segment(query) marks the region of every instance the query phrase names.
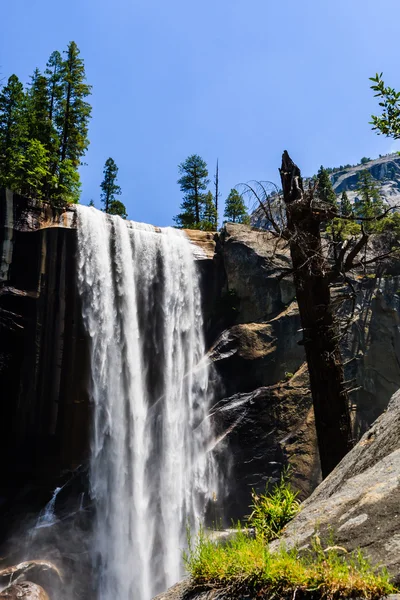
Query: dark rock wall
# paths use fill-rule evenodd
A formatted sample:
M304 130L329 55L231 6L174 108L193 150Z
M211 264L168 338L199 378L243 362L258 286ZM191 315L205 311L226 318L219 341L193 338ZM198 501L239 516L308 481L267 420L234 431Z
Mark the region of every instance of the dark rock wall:
M17 196L2 191L0 205L0 243L2 262L0 289L0 420L2 427L0 442L3 470L0 495L3 506L2 514L17 510L18 503L41 507L49 500L49 492L59 481L60 474L67 470L74 470L85 458L88 446L87 355L87 346L82 327L81 314L75 281L76 231L64 227L65 215L63 211L53 211L49 222L45 211ZM31 220L36 213L39 221ZM7 518L2 523L7 526Z

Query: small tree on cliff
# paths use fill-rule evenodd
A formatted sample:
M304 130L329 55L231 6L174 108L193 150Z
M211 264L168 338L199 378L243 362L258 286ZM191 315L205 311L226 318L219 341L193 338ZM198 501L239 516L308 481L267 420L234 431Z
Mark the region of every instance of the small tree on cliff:
M202 212L204 208L206 197L205 191L209 182L207 165L203 159L197 155L191 155L182 163L178 166L180 177L178 181L180 188L184 195L181 207L181 213L177 215L174 219L178 227L200 229Z
M336 195L333 189L332 183L327 170L322 165L318 171L317 178L317 187L316 194L319 200L336 207Z
M380 216L384 210L384 203L381 197L376 183L371 174L368 170L364 170L359 174L358 191L359 198L355 206L355 212L358 217L369 220L365 227L371 232L374 228L375 224L373 220L376 217Z
M250 220L247 211L243 198L236 189L231 189L231 190L225 202L225 207L224 216L227 221L234 223L249 223Z
M111 157L106 160L103 171L104 178L100 186L102 191L100 198L102 203L104 204L104 212L111 214L112 203L116 201L116 196L120 196L122 192L120 186L117 184L118 168L114 160Z
M203 211L202 212L202 218L200 224L200 229L208 231L215 231L217 227L217 211L213 196L211 191L208 191L206 195L205 195Z
M353 208L351 203L346 192L347 191L343 191L341 196L340 205L340 212L342 216L348 217L353 215Z

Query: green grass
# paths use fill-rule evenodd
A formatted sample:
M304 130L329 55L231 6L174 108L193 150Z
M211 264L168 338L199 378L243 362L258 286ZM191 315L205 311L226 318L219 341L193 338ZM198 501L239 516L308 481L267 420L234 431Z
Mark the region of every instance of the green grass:
M300 505L297 499L297 493L292 488L289 481L290 472L284 471L279 481L273 485L272 490L267 486L264 494L257 494L253 489L252 494L252 512L247 521L248 527L254 527L257 536L263 537L265 541L271 541L279 536L283 528L300 510Z
M194 541L188 533L188 550L184 555L185 566L190 576L193 588L208 589L223 589L225 597L241 599L243 595L260 598L292 600L308 599L313 600L326 599L357 598L376 599L396 591L392 585L387 570L375 570L359 550L348 555L345 549L336 547L331 534L327 549L322 547L318 535L314 536L310 549L299 552L298 548L287 550L283 544L276 552L270 552L268 542L279 537L283 528L300 510L297 494L291 487L288 481L289 472L285 472L279 482L262 494L252 493L252 512L245 525L254 529L255 537L251 537L248 530L241 529L240 523L235 537L220 545L208 538L202 528Z
M239 531L235 538L220 546L206 537L201 530L194 544L190 543L188 551L184 557L187 570L191 577L193 588L208 589L225 588L231 597L241 598L243 594L279 599L307 598L318 599L360 598L373 599L387 595L395 591L385 570L376 571L359 551L347 555L340 549L334 548L325 550L315 541L311 550L300 553L297 549L288 550L282 545L277 552L271 553L262 536L251 538L245 533Z

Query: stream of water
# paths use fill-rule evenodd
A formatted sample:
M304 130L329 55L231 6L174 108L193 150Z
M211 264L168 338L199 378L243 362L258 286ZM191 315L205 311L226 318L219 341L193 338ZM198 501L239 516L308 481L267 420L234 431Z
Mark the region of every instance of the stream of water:
M84 322L91 341L90 356L92 377L90 394L94 409L90 478L91 494L96 506L96 517L93 555L98 580L99 600L148 600L182 577L181 553L185 543L187 523L193 530L202 518L206 502L215 493L215 471L211 454L207 451L211 432L207 416L210 400L209 367L205 355L199 279L191 245L183 232L169 228L156 231L153 227L106 215L92 208L80 206L78 210L78 279Z

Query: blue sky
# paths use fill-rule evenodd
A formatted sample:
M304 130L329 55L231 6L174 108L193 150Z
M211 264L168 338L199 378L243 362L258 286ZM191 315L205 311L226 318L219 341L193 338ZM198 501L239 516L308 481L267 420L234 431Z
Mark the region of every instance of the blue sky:
M2 32L0 38L0 71L5 78L14 72L26 83L36 66L43 68L52 50L64 50L70 40L76 40L85 61L88 82L93 85L93 116L90 126L90 146L82 172L82 202L87 203L92 198L99 207L99 187L105 160L112 155L119 167L119 181L130 218L163 226L171 224L181 202L177 166L190 154L201 154L213 172L218 156L220 167L220 185L224 199L235 184L253 179L267 179L279 182L278 170L282 151L287 148L306 176L315 173L320 165L331 166L358 162L363 155L374 157L396 148L391 140L373 134L368 123L377 104L369 88L368 77L382 70L388 83L400 89L398 26L400 19L400 0L200 0L70 0L63 2L44 0L14 0L2 6Z

